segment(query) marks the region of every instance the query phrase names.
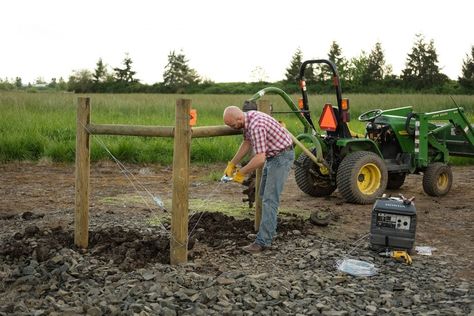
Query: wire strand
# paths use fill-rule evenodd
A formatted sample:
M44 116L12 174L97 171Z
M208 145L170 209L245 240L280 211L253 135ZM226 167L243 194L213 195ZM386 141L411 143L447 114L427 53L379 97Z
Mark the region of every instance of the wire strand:
M121 170L123 174L131 184L148 209L153 212L153 209L147 201L139 191L135 182L154 200L155 196L133 175L119 159L115 157L102 140L96 135L92 134L88 128L82 124L81 124L89 133L94 136L93 138L111 157L118 166L120 170ZM184 246L172 236L171 232L165 227L161 221L158 221L159 226L168 237L168 238L172 237L174 241L180 245L180 246ZM158 205L163 211L165 208L159 205Z

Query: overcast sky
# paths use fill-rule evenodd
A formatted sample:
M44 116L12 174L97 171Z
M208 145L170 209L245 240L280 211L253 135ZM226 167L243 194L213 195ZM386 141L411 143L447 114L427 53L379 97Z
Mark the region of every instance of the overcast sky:
M74 69L94 69L99 58L112 67L120 66L126 52L132 59L136 77L146 84L161 81L168 54L171 50L182 51L189 60L189 65L202 76L217 82L252 81L252 71L260 66L270 81L282 80L292 56L298 47L302 49L305 59L326 57L333 40L341 46L344 58L359 56L362 50L369 52L378 40L382 43L387 63L393 66L394 73L399 75L415 40L415 34L422 33L428 41L433 39L442 71L454 80L460 75L462 62L474 43L474 0L431 1L419 0L383 1L379 0L293 1L275 0L271 1L245 0L234 1L186 0L161 1L157 0L113 1L89 0L43 0L14 0L2 2L0 13L1 44L0 55L0 78L20 76L25 84L42 76L47 82L53 77L67 79Z

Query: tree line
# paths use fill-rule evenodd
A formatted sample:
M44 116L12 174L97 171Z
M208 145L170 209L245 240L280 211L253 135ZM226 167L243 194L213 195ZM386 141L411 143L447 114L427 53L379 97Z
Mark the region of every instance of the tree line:
M73 71L67 80L53 78L48 84L40 78L34 84L24 85L19 77L12 80L0 80L0 90L28 89L65 90L80 93L92 92L97 93L197 93L222 94L251 94L270 84L281 88L289 93L299 92L298 84L299 68L303 61L303 52L298 47L291 59L283 80L271 83L266 81L266 76L260 67L254 71L257 75L254 82L247 83L243 82L217 83L201 77L196 70L190 67L188 60L183 52L171 51L168 55L168 61L163 72L163 81L151 85L141 83L133 69L133 61L127 53L120 66L111 68L99 58L93 71L86 69ZM331 43L327 58L336 64L340 76L343 92L364 93L390 93L413 92L474 94L474 45L463 60L460 76L455 80L451 80L442 71L438 64L438 56L433 40L427 41L422 34L417 34L411 50L407 55L405 65L400 75L393 74L391 65L387 64L382 44L377 42L369 53L362 51L359 56L348 59L343 56L342 48L335 40ZM328 92L333 91L331 86L332 76L328 66L308 66L305 76L309 91Z

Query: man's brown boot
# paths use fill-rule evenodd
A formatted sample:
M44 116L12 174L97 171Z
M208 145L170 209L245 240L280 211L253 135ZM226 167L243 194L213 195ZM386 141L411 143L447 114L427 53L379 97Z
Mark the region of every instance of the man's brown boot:
M248 253L252 254L256 254L261 253L264 249L265 251L266 247L260 245L254 242L254 243L251 244L242 248L242 250Z

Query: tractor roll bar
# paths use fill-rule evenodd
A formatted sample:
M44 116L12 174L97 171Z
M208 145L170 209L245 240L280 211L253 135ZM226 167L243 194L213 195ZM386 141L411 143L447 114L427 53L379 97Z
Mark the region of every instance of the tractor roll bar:
M333 74L333 84L335 88L338 109L339 111L339 115L337 115L338 126L338 130L345 125L342 120L342 115L341 117L342 109L342 93L340 84L339 75L336 66L332 61L324 59L318 59L314 60L308 60L303 62L300 67L299 78L301 82L300 86L303 99L303 110L309 110L307 91L306 87L304 75L307 65L312 64L324 64L328 65L331 70ZM340 135L347 137L348 132L346 127L340 130ZM309 122L313 125L309 113L303 113Z

